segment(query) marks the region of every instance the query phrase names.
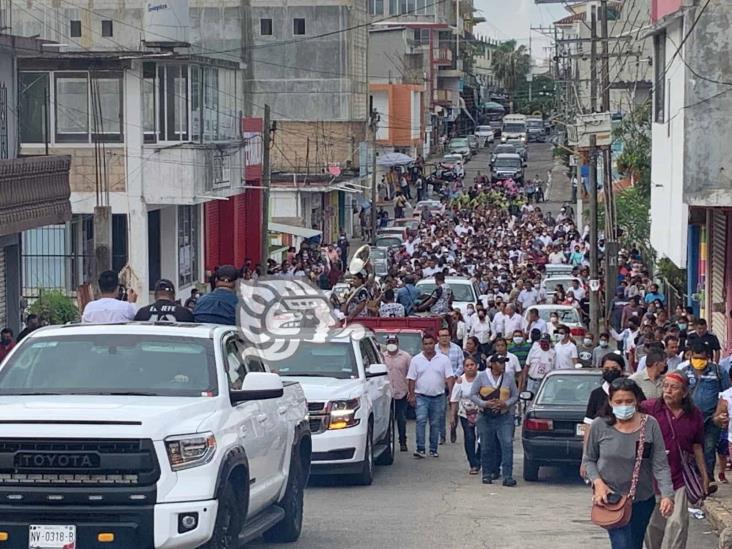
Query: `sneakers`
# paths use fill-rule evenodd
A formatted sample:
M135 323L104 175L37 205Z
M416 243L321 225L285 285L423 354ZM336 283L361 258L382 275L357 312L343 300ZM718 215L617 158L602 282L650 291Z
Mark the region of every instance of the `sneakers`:
M493 484L493 480L492 479L488 477L489 478L483 478L482 481L483 484Z
M405 443L401 443L400 446L400 451L403 452L407 452L408 450L407 444Z
M413 456L418 459L422 459L426 457L426 454L424 450L419 450L419 449L415 452L414 452Z
M434 458L438 458L439 457L438 452L434 451L430 451L430 456Z
M477 475L479 473L479 469L477 468L471 468L469 472L470 475Z
M503 480L503 483L502 483L504 487L514 487L517 485L517 481L512 478L508 478Z

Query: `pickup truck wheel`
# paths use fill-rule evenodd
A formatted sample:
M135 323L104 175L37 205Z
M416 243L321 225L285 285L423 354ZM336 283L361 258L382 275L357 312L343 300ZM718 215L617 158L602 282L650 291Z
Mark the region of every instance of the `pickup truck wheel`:
M395 419L393 411L390 414L389 425L385 441L384 442L386 447L376 460L376 465L387 466L393 464L396 451L395 444L396 446L395 435Z
M298 457L299 453L295 450L290 466L287 489L283 498L278 504L285 512L285 517L278 523L263 534L264 540L268 542L290 543L295 541L299 538L302 528L304 501L304 490L305 480L302 465Z
M367 486L372 484L374 475L374 461L373 438L373 426L369 424L367 435L364 457L361 472L355 475L355 484Z
M239 546L238 537L243 524L240 506L234 488L231 483L227 483L219 498L219 504L212 538L201 549L232 549Z

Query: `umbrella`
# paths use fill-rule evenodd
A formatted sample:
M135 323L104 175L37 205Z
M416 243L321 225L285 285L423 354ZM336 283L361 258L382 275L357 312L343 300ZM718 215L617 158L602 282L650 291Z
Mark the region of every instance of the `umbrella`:
M377 164L384 166L397 166L406 165L415 162L415 160L409 156L401 153L394 152L390 152L379 156L377 160Z

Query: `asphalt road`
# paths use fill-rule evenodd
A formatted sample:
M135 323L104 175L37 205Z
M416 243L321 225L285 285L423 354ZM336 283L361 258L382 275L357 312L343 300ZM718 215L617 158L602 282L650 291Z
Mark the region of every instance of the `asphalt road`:
M589 521L591 490L580 480L576 469L542 469L537 484L522 481L522 454L519 428L515 434L514 475L519 484L514 488L481 484L480 476L469 476L459 431L458 443L441 446L439 459L414 460L411 453L414 449L414 422L408 422L409 453L399 453L393 466L377 468L374 484L369 487L350 486L338 479L317 480L306 490L303 534L299 541L288 545L270 545L260 542L249 545L255 548L338 549L355 547L381 549L393 547L403 549L434 547L462 549L592 549L609 547L607 534ZM549 145L532 144L529 149L527 176L545 178L547 170L554 170L548 205L554 213L569 197L571 190L561 168L555 169ZM688 547L695 549L716 549L718 538L706 520L692 519ZM487 172L488 152L482 152L466 165L466 181L471 182L477 171Z

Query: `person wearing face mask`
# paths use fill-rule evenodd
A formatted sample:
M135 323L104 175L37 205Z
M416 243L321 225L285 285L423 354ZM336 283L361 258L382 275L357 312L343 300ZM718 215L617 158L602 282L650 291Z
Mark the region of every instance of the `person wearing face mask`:
M564 325L560 325L555 333L557 337L554 347L556 354L556 369L573 369L578 359L578 354L576 344L572 341L569 328Z
M384 355L384 361L388 371L389 378L392 388L392 396L400 446L400 451L404 452L408 451L406 431L406 420L408 387L408 383L406 378L412 358L410 354L399 348L399 340L396 334L386 336L386 352Z
M552 336L559 325L559 319L557 314L553 312L550 316L550 320L548 324L547 325L547 333L551 336Z
M577 347L578 359L583 368L589 368L593 367L593 353L596 346L595 345L594 335L588 332L584 335L581 343Z
M673 515L675 492L672 482L664 438L657 420L652 416L638 412L638 407L644 399L643 393L636 383L629 379L617 379L610 384L608 401L609 409L606 417L598 417L592 423L583 455L583 465L593 486L593 504L601 506L612 502L616 496L630 495L632 499L632 511L629 523L624 526L607 530L612 549L642 549L645 534L652 515L656 507L654 480L660 494L658 509L661 516L667 519ZM640 460L637 468L638 451L640 447Z
M609 352L609 348L610 334L606 332L600 334L598 344L593 351L592 358L592 365L595 369L601 367L603 357Z
M646 363L646 367L642 370L630 376L639 386L647 399L656 399L661 397L663 393L663 385L664 375L668 372L668 367L664 350L662 344L654 344L645 357Z
M538 345L534 345L529 353L526 362L526 377L525 382L526 390L536 394L543 378L546 374L555 369L556 365L556 353L551 346L551 338L545 333L539 340Z
M728 376L724 375L719 365L710 361L708 355L708 350L703 341L698 339L690 342L691 357L689 362L680 364L678 371L687 377L693 402L702 412L704 419L704 456L710 481L714 481L714 469L716 458L716 450L721 428L724 424L724 418L715 414L719 400L719 395L731 387Z
M470 469L468 474L477 475L480 470L480 447L478 443L476 429L479 409L470 398L473 386L478 374L477 363L471 358L465 358L463 374L458 377L453 387L450 400L450 428L454 430L459 419L464 435L464 447Z
M480 344L480 353L482 354L489 355L491 350L491 338L493 334L492 324L488 318L485 310L479 306L476 316L471 323L468 335L477 338Z

